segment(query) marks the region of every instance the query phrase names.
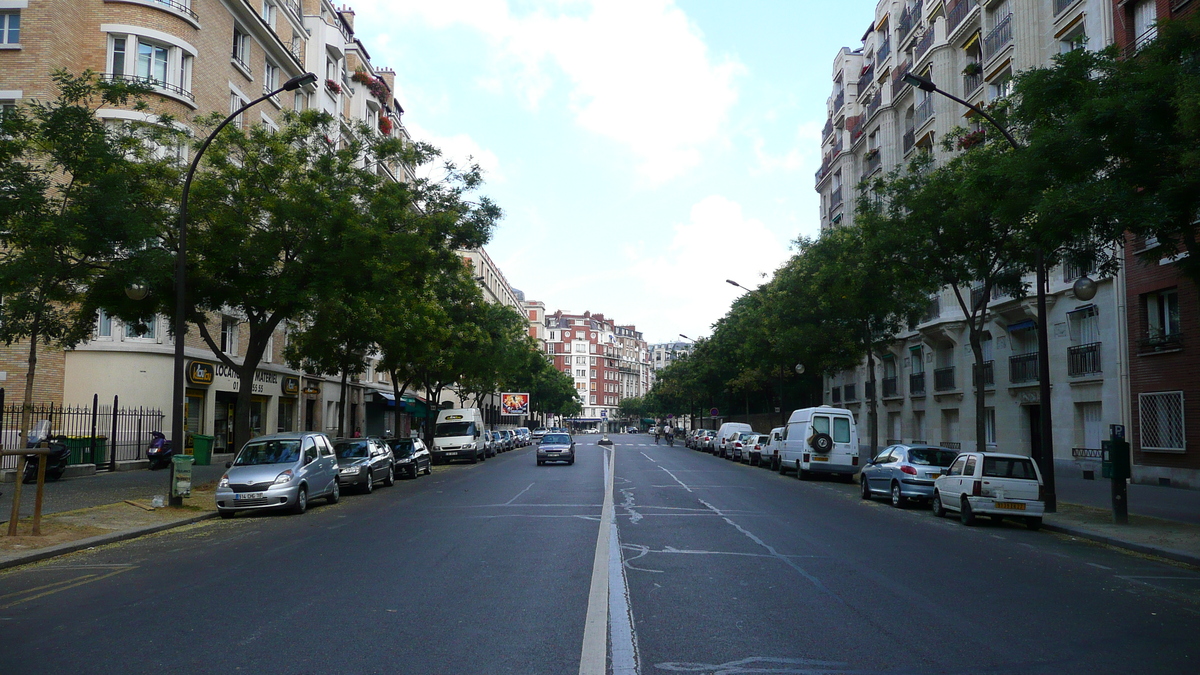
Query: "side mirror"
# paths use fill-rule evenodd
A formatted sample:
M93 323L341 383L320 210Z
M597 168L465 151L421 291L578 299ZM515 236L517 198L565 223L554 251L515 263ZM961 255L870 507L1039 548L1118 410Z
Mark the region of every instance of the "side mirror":
M227 461L225 464L226 469L227 468L231 468L232 467L232 463L231 461Z

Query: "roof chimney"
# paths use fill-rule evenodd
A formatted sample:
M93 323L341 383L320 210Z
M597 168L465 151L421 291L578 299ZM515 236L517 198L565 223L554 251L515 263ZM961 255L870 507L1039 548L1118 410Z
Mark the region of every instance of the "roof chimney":
M347 6L344 6L338 13L347 25L352 33L354 32L354 24L355 12Z

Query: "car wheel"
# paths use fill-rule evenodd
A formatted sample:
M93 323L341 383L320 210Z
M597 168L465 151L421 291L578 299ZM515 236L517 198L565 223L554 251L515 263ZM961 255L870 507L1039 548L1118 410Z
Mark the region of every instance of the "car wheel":
M432 475L432 462L428 462L430 463L427 463L425 471L427 476L428 475Z
M479 456L477 452L474 452L470 460L471 465L472 464L476 464L479 460Z
M537 465L540 466L544 465L544 461L540 459L537 460Z
M1025 522L1028 529L1034 531L1038 531L1041 527L1043 522L1042 517L1028 517Z
M569 466L574 464L574 457L567 462Z
M226 510L218 509L218 513L222 519L230 519L236 516L236 512L232 510Z
M374 485L374 477L370 470L368 470L366 481L362 489L364 493L369 494L373 493Z
M946 511L941 500L940 494L935 491L931 504L931 508L934 515L940 518L946 516Z
M861 499L866 500L871 500L872 496L868 481L866 477L860 477L861 489Z
M961 502L960 519L963 524L967 526L972 526L975 522L975 516L968 500L964 497Z
M394 467L389 465L387 475L384 482L384 486L393 486L395 482L395 476Z
M340 499L340 485L335 479L333 488L329 494L326 499L328 504L336 504Z
M891 488L891 503L894 508L903 508L907 501L902 494L900 484L894 481Z
M291 511L295 514L304 514L307 508L307 490L305 486L301 486L298 491L296 502Z
M785 466L780 458L773 458L773 468L781 475L785 475Z
M409 477L414 480L418 478L421 472L418 462L411 467Z

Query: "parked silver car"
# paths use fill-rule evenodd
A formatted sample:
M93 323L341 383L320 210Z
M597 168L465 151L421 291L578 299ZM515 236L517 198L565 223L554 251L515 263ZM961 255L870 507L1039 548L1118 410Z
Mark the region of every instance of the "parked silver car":
M325 434L317 432L275 434L257 437L247 443L232 462L227 463L227 470L218 483L215 496L218 512L222 518L231 518L239 511L261 509L289 509L296 513L303 513L307 508L309 499L324 497L332 504L339 500L338 465L332 445Z
M341 438L335 440L333 444L336 453L339 470L338 480L342 485L357 487L367 493L372 492L376 481L382 480L387 487L395 484L395 459L390 447L381 440L370 438Z
M862 499L869 499L875 495L890 495L892 506L901 507L910 500L928 501L933 498L935 481L952 464L959 451L933 446L897 444L886 448L878 454L861 469L860 476Z

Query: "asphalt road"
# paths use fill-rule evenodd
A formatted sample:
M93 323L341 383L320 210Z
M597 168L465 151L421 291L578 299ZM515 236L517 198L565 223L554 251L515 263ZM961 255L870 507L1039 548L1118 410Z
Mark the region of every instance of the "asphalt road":
M1200 570L1135 556L1049 533L988 524L969 528L917 508L901 510L859 499L855 485L821 481L804 482L641 437L616 436L615 458L582 436L576 465L535 466L532 447L476 464L435 467L435 474L313 508L303 516L265 515L206 523L0 573L0 673L575 673L597 653L612 673L1192 673L1200 651ZM585 643L585 623L606 612L610 635ZM614 514L615 537L598 541L605 512ZM614 466L612 504L605 509L606 466Z

